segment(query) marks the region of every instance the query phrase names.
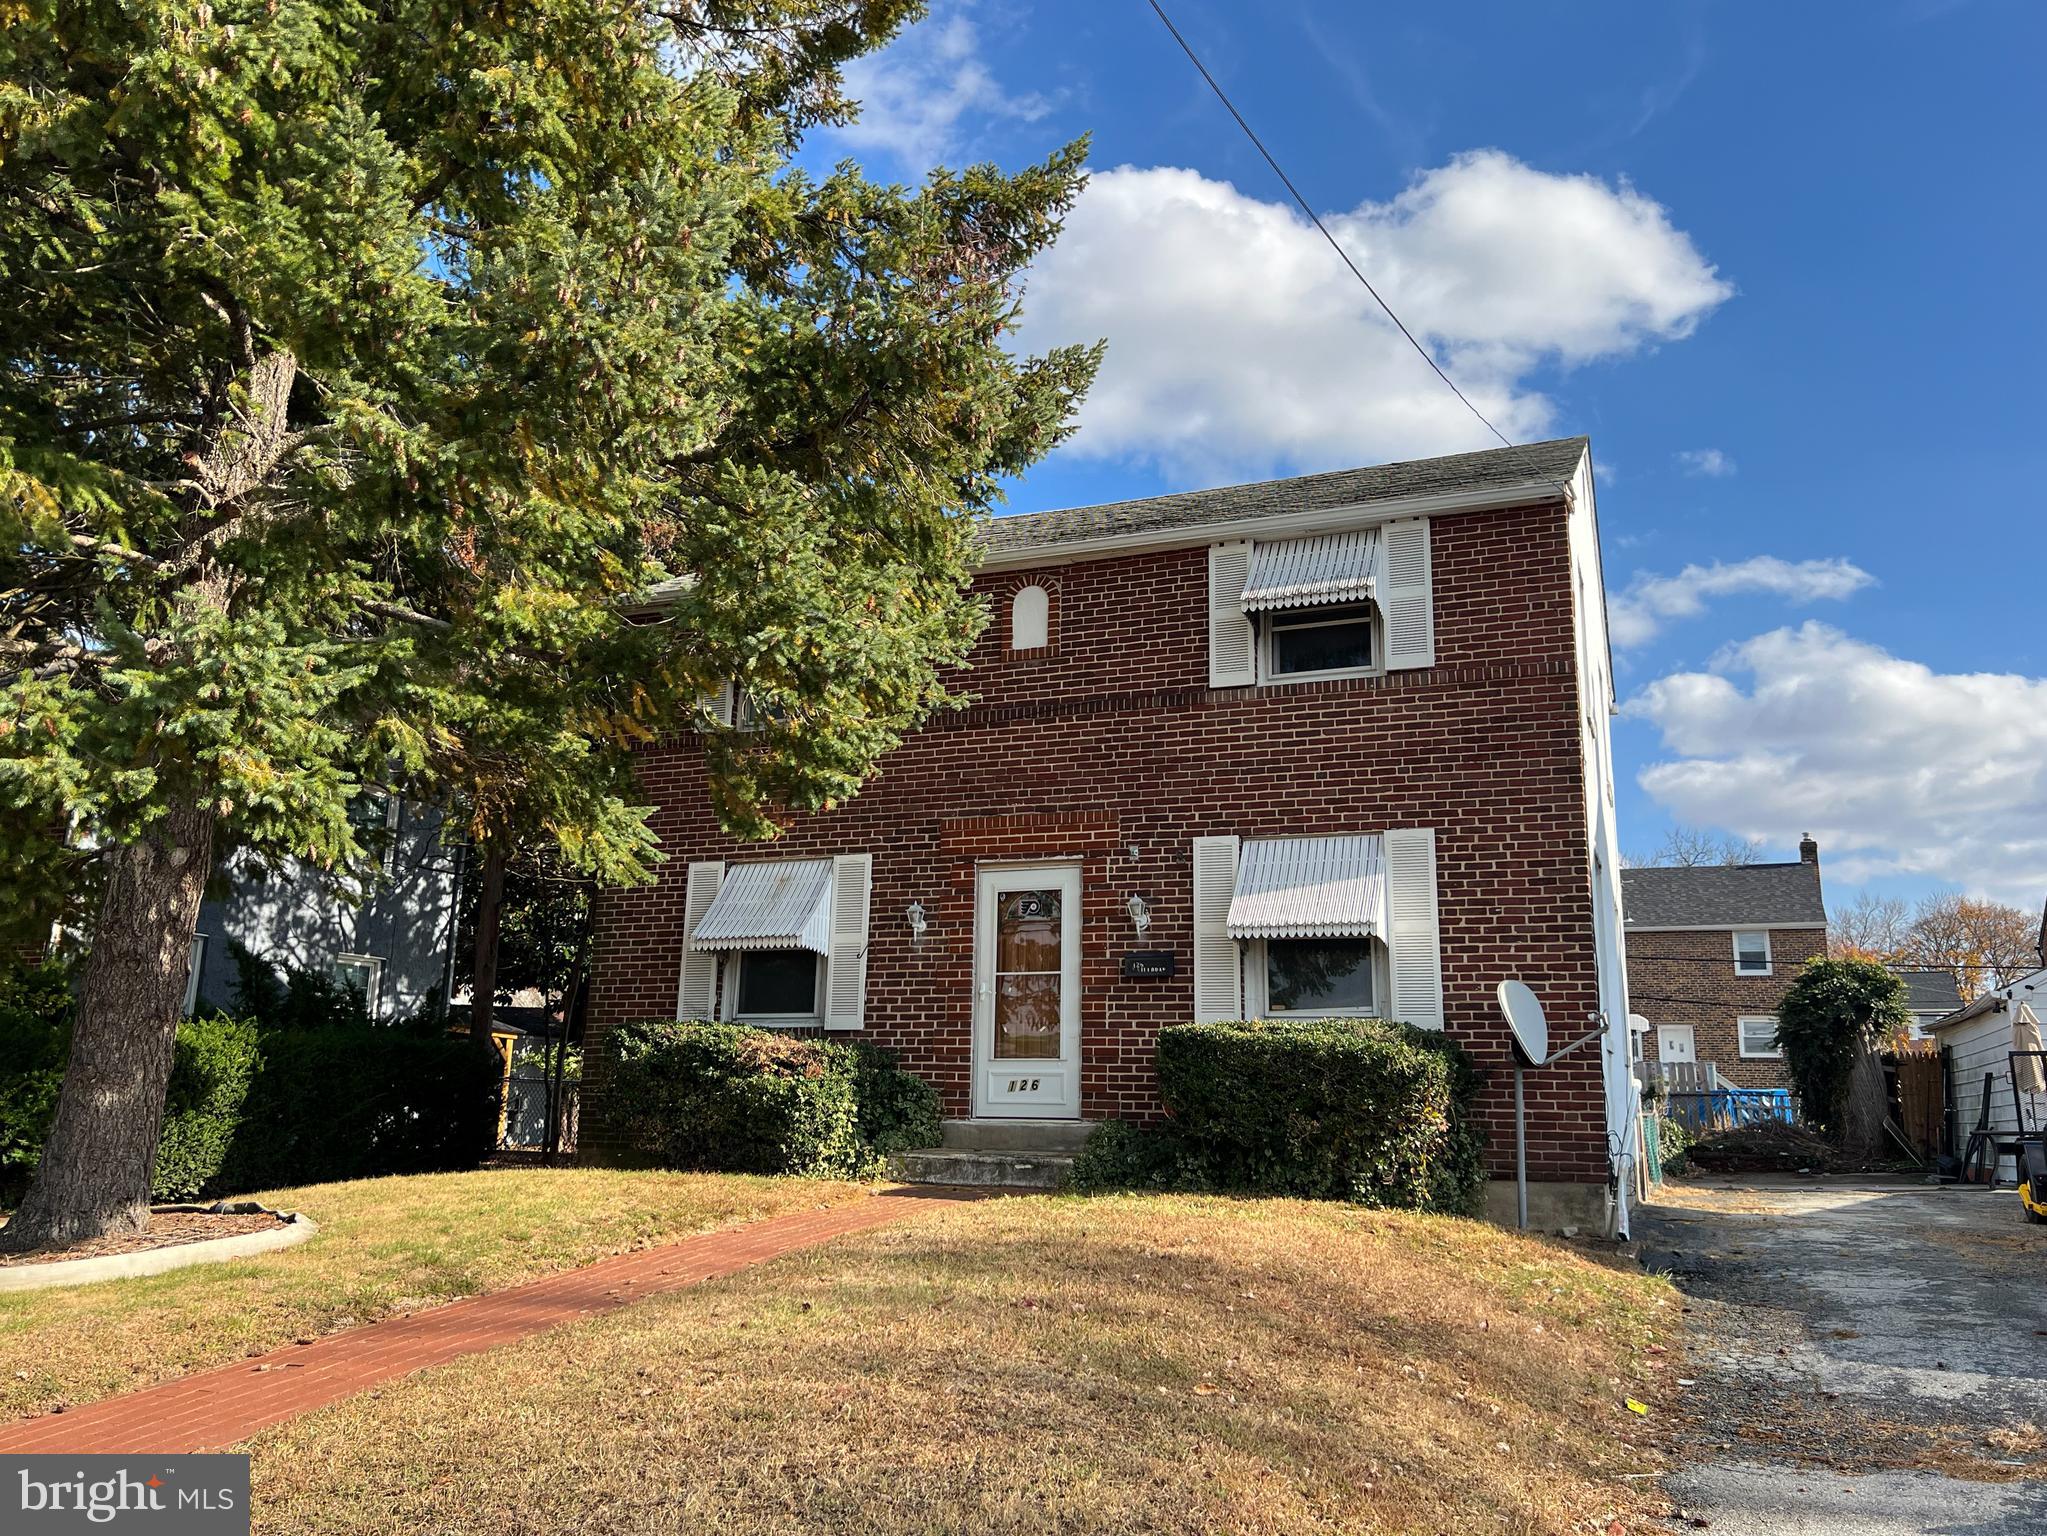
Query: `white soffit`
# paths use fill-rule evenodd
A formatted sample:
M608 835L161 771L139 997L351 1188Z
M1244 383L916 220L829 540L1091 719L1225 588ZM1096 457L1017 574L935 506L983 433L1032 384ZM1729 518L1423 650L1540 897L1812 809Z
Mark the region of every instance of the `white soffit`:
M833 864L831 859L729 865L716 895L689 939L691 949L700 951L755 950L808 950L822 955L829 952Z
M1380 574L1381 541L1379 528L1371 527L1317 536L1254 544L1249 576L1240 603L1246 612L1283 608L1325 605L1366 600L1374 595Z
M1227 924L1232 938L1315 938L1368 936L1385 932L1386 882L1383 838L1376 836L1338 836L1300 839L1248 840L1243 843Z

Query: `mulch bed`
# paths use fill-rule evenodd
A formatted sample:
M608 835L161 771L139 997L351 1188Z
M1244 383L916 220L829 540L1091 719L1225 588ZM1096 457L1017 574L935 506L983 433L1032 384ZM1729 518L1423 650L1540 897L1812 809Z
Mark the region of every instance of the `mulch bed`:
M268 1230L286 1224L283 1217L273 1212L222 1214L185 1210L162 1210L153 1212L147 1229L143 1234L103 1236L62 1249L20 1254L0 1253L0 1268L140 1252Z

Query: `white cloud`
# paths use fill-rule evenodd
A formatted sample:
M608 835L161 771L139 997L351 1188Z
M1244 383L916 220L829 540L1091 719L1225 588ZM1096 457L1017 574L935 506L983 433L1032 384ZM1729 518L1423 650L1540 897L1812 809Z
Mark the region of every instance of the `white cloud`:
M1292 211L1185 168L1121 168L1096 175L1029 284L1023 339L1028 346L1106 336L1109 355L1083 408L1075 452L1152 460L1182 479L1269 469L1347 465L1487 446L1492 440L1403 341L1313 228ZM1625 183L1540 172L1496 150L1469 153L1423 175L1396 197L1327 218L1334 235L1478 405L1511 438L1537 437L1553 427L1553 406L1527 380L1536 367L1623 357L1687 335L1733 291L1659 205Z
M1651 684L1626 706L1626 713L1658 728L1666 756L1639 774L1640 786L1680 821L1707 824L1778 844L1806 830L1820 840L1829 878L1850 885L1881 876L1931 877L2034 909L2047 891L2047 679L2012 674L1939 673L1815 621L1762 635L1721 652L1706 671L1672 674Z
M844 69L847 92L862 105L856 122L829 131L853 149L888 151L917 172L966 152L974 119L1034 121L1050 111L1051 101L1038 93L1008 94L981 57L981 40L969 0L935 6L933 16L908 28L888 48L852 61Z
M1844 600L1876 582L1871 574L1846 559L1836 558L1789 562L1772 556L1756 556L1735 563L1689 564L1676 576L1636 573L1625 589L1609 598L1609 625L1614 645L1624 648L1640 645L1655 637L1668 621L1699 616L1710 598L1755 593L1776 595L1793 602Z
M1736 473L1737 467L1733 459L1722 450L1717 448L1678 451L1675 457L1681 469L1687 474L1695 477L1718 478L1730 477Z

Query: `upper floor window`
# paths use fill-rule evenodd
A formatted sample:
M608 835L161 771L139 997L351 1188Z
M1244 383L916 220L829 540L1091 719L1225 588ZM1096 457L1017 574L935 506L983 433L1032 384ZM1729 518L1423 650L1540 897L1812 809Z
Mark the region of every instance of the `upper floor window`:
M1266 674L1276 678L1365 671L1375 667L1374 612L1367 602L1320 608L1292 608L1272 611L1263 616Z
M1011 598L1010 613L1010 650L1017 651L1041 649L1049 644L1050 600L1048 591L1042 586L1031 584L1018 589Z
M1756 930L1736 932L1733 937L1733 949L1736 973L1745 976L1767 976L1772 973L1773 965L1768 931Z

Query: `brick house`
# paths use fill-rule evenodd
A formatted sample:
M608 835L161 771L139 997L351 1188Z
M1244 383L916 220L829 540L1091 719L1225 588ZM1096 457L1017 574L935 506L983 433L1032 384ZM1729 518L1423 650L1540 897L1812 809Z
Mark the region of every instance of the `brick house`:
M1793 978L1807 961L1826 954L1827 926L1816 841L1805 837L1798 862L1722 866L1629 868L1623 871L1628 986L1633 1008L1652 1025L1643 1046L1650 1061L1710 1064L1737 1087L1780 1088L1789 1085L1781 1052L1773 1043L1777 1010Z
M939 1087L949 1117L1011 1125L1156 1117L1155 1034L1168 1022L1272 1015L1381 1014L1450 1032L1492 1072L1486 1103L1495 1174L1512 1170L1508 1040L1492 989L1510 976L1536 987L1560 1041L1604 1024L1607 1044L1530 1075L1530 1169L1538 1197L1582 1220L1603 1210L1613 1144L1632 1145L1608 723L1613 700L1588 446L1579 439L990 521L975 584L991 616L960 685L975 701L914 733L851 803L798 821L773 845L737 843L715 826L694 737L647 749L640 768L667 860L657 886L604 893L599 905L584 1137L602 1151L604 1033L628 1018L715 1016L823 1032L858 1031Z

